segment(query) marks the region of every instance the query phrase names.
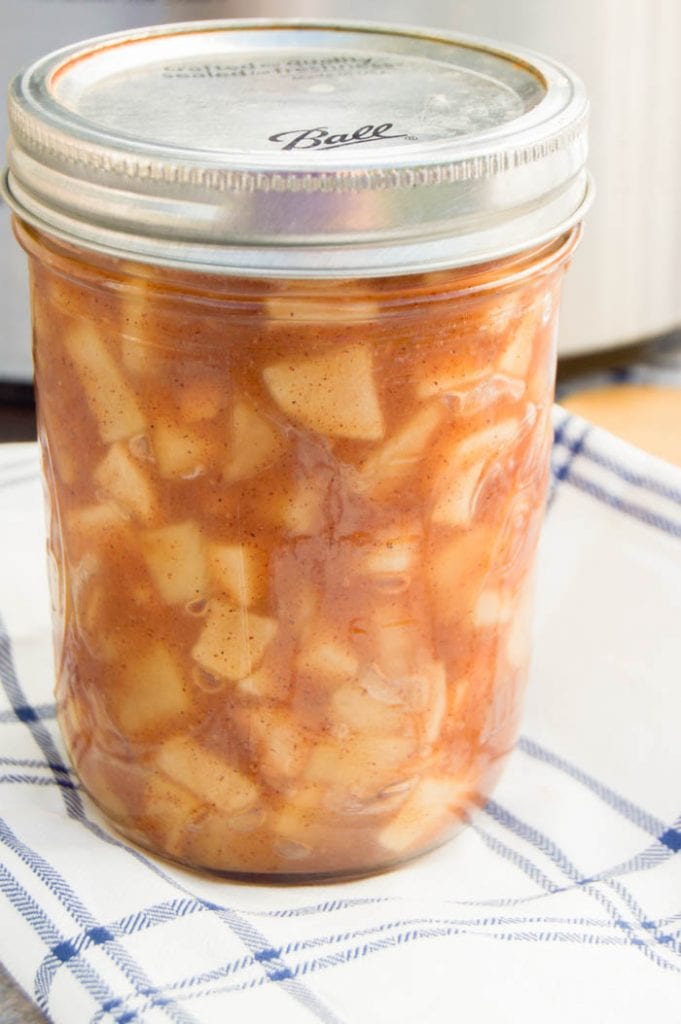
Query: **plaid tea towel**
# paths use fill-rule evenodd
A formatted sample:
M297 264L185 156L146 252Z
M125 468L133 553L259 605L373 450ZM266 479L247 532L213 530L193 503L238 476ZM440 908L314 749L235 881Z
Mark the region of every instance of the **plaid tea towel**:
M522 738L492 799L452 843L395 872L361 881L305 887L260 887L210 880L152 859L111 833L68 768L54 719L48 602L44 569L37 453L32 445L0 449L0 673L2 684L0 711L0 958L43 1012L59 1024L173 1024L276 1021L280 1024L434 1024L449 1021L602 1024L681 1017L681 473L558 411L553 461L554 485L541 549L534 662Z

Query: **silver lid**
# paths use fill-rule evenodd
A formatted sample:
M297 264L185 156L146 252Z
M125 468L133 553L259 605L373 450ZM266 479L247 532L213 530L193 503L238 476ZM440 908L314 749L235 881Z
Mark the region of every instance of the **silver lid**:
M111 35L60 50L38 61L12 82L9 98L11 134L5 192L20 217L49 233L98 251L152 262L267 276L315 276L396 274L468 264L511 253L554 237L582 218L591 191L585 166L587 101L580 80L559 65L520 50L507 51L481 40L397 26L281 20L233 20L170 25Z

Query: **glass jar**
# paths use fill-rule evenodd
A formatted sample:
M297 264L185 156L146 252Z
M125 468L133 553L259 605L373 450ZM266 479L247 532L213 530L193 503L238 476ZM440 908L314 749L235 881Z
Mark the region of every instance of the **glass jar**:
M292 881L352 876L385 869L444 842L489 792L516 736L529 655L532 571L547 483L557 318L561 280L578 235L584 199L548 231L545 195L532 231L527 230L527 197L489 231L506 233L508 252L498 253L462 203L449 209L464 228L444 238L434 222L391 238L383 225L370 238L361 222L385 214L385 196L365 195L343 210L344 189L306 193L307 210L318 217L317 238L290 241L311 223L297 218L301 186L278 198L287 213L269 241L240 239L233 222L222 242L188 224L180 242L149 226L130 236L130 205L113 194L111 166L97 178L91 152L83 194L67 200L47 179L53 168L16 111L8 192L17 212L16 233L30 257L40 438L49 507L49 553L54 611L59 722L74 766L91 797L122 834L169 859L232 876ZM62 105L94 103L91 72L69 84L69 69L79 61L61 55ZM277 145L316 151L330 133L317 129L272 133ZM326 56L292 80L318 86L349 74ZM392 123L330 143L333 149L372 140L390 158ZM164 67L171 80L195 75L187 54ZM111 47L89 45L80 61L109 61ZM201 39L210 34L173 27L173 42ZM84 207L109 202L108 214L82 220ZM136 178L136 197L149 196L150 173ZM171 202L190 204L186 186L175 183ZM128 116L118 73L118 122ZM43 81L59 82L55 67L38 69ZM340 220L343 238L328 246L328 234Z

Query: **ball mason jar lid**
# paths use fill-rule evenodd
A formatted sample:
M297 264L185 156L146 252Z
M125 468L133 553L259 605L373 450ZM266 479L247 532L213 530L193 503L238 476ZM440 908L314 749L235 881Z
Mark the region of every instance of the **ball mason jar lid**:
M582 218L591 193L586 166L587 99L581 82L567 69L534 54L469 37L401 26L297 20L200 21L114 34L62 49L37 61L11 83L9 101L11 135L4 189L7 200L21 219L52 235L100 252L141 261L258 276L317 277L393 275L471 264L519 251L559 235Z

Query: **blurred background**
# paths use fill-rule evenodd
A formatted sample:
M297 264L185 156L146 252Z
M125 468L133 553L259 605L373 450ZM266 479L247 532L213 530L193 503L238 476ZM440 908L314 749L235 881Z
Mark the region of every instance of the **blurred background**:
M17 69L48 51L89 36L155 23L197 19L289 16L401 22L475 34L537 50L571 66L584 79L592 101L590 166L596 182L597 199L588 215L585 236L569 276L561 323L560 352L563 358L598 355L655 338L676 336L681 324L681 63L677 57L681 32L681 0L483 0L334 0L27 0L2 0L0 7L0 78L6 83ZM0 402L31 402L30 334L24 256L11 238L8 209L0 207ZM0 144L4 145L7 129L4 107L0 116Z

